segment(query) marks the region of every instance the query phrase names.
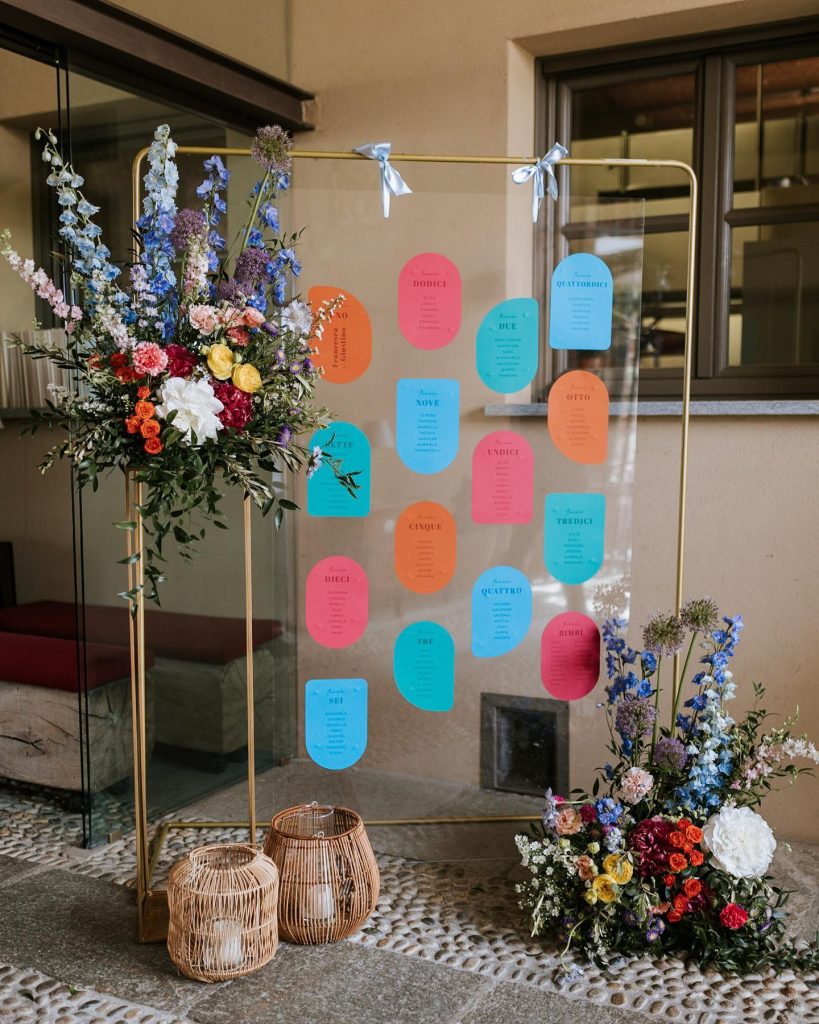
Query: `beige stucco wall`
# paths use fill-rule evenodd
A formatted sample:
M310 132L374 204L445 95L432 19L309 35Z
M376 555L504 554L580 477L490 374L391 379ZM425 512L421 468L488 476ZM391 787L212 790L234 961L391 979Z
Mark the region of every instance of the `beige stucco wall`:
M367 0L331 5L315 0L300 0L292 9L292 79L317 93L317 132L300 140L300 146L342 150L369 140L391 139L397 150L446 153L531 153L534 133L535 56L717 29L815 13L812 2L741 2L717 4L687 0L632 0L615 4L560 5L524 0L505 5L485 0L419 0L399 15L394 6ZM711 592L727 611L743 610L748 627L734 670L747 695L751 680L763 680L769 687L768 705L784 713L799 703L805 730L819 735L819 702L815 697L819 590L814 581L819 557L812 511L819 497L819 425L813 419L695 419L691 436L686 593ZM303 646L300 676L361 673L370 679L372 714L367 762L476 781L478 766L477 688L544 695L534 665L506 658L483 669L482 678L469 666L459 678L457 708L448 716L423 716L391 693L390 656L392 640L382 615L382 629L353 657L319 655L308 643ZM641 419L638 428L638 456L634 519L633 622L673 601L679 427L674 421ZM604 729L592 695L571 707L572 785L588 784L591 771L604 760ZM816 815L817 782L806 778L797 793L772 797L765 812L783 836L819 839ZM469 389L462 411L459 474L468 473L467 458L477 440L491 429L510 426L537 438L546 425L483 419L477 392ZM351 283L364 266L368 274L357 287L378 305L394 296L394 259L386 259L381 272L352 244L339 271ZM493 248L504 244L511 258L527 238L511 230L502 208L490 207L477 234L469 224L467 236ZM390 391L398 369L386 358L375 360L366 381L376 409L357 410L368 422L378 417L381 390ZM301 557L302 573L328 551L329 535L305 523ZM303 195L296 217L319 230L327 211L326 197ZM400 484L401 468L389 450L374 465L388 477L375 484L382 496ZM489 564L485 551L462 550L458 572L470 581ZM471 296L464 311L465 328L485 309L486 295ZM382 341L403 364L406 344L395 331ZM444 502L458 499L445 475L433 486ZM325 397L354 418L338 387ZM373 544L389 560L390 545L373 529ZM418 192L436 185L413 167ZM459 671L470 659L467 648L459 645ZM463 359L473 360L468 338L461 349ZM334 544L340 553L347 543L339 534Z

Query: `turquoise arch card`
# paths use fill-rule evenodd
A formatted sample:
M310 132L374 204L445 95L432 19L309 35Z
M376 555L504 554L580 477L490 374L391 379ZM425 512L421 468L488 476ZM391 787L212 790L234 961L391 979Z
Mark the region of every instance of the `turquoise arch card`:
M310 449L318 445L331 457L340 459L343 472L357 472L355 479L359 486L354 496L348 493L338 481L331 467L323 463L307 481L307 509L309 515L317 517L366 517L370 511L371 471L371 450L368 438L358 427L343 421L338 421L316 432L310 440Z
M474 585L472 592L472 652L475 657L495 657L509 652L520 644L528 632L532 618L532 591L527 577L517 569L507 566L497 566L483 572Z
M396 411L396 445L399 456L408 468L419 474L435 474L448 467L457 454L459 443L459 409L460 387L458 381L451 379L424 378L420 379L400 379L397 384Z
M393 669L395 681L399 691L409 703L423 710L434 712L445 712L452 709L454 701L455 657L454 641L448 631L438 624L426 620L406 627L397 638L394 649Z
M305 738L308 754L314 762L326 769L340 770L350 767L358 761L365 751L367 744L367 701L368 689L366 680L355 678L336 679L312 679L307 682L305 694Z
M496 305L484 317L478 329L476 345L476 363L478 375L486 386L500 393L509 394L526 387L534 377L538 366L538 304L534 298L517 298L506 300Z
M606 500L604 495L596 493L554 493L547 495L545 505L545 563L550 573L555 579L568 584L580 584L592 578L602 566L604 550Z
M553 273L550 300L549 343L553 349L589 350L607 350L611 344L613 296L613 281L611 272L603 260L593 254L577 253L567 257L560 262Z

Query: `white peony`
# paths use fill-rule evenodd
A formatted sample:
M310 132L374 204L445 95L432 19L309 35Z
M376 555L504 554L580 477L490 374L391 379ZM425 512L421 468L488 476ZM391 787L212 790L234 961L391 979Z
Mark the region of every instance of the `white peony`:
M703 829L703 841L716 866L736 878L756 878L764 875L770 866L776 846L776 840L770 827L762 817L747 807L726 806L710 817Z
M177 412L172 425L183 433L186 443L193 444L192 435L195 435L197 446L209 439L215 439L219 430L224 428L216 414L224 409L223 403L216 398L211 385L206 379L186 379L179 377L172 377L164 383L158 393L160 401L156 409L158 415L165 419L173 412Z

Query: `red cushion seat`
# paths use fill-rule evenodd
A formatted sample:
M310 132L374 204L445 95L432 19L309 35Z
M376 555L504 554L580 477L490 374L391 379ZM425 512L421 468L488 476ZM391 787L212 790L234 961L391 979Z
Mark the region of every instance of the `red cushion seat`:
M225 664L245 655L245 619L197 615L146 609L146 643L156 656L214 664ZM77 632L75 605L68 602L40 601L0 610L0 631L74 640ZM86 606L84 619L80 623L80 633L84 630L89 643L129 647L129 615L127 605L117 606ZM278 620L253 619L253 642L255 648L280 636L283 630Z
M74 692L78 690L78 661L76 640L5 632L0 632L0 681ZM93 689L130 676L130 652L120 646L88 643L85 648L87 687ZM146 667L153 665L154 660L151 652L146 653Z

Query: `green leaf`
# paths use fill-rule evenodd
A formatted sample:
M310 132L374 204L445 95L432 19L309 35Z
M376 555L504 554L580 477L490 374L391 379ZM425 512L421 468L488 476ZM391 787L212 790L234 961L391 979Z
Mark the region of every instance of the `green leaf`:
M118 529L131 531L137 528L138 522L131 520L125 520L127 521L115 522L113 525Z

